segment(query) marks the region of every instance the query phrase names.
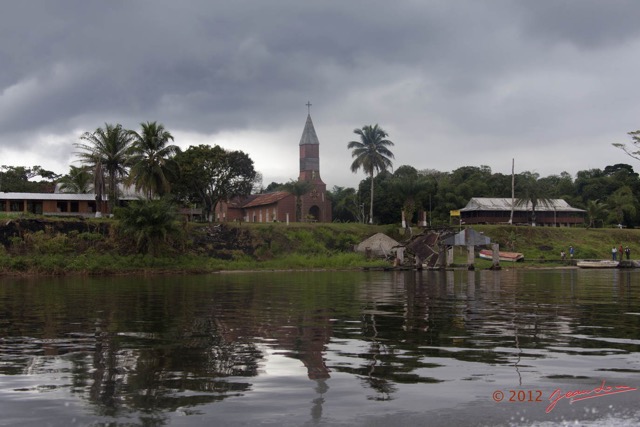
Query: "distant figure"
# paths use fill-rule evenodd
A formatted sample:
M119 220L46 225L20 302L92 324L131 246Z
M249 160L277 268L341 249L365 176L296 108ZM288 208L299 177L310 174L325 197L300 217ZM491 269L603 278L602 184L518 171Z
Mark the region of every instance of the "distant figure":
M566 259L566 254L564 250L562 250L560 254L561 256L561 260L564 262Z
M630 260L630 252L631 252L629 247L627 246L624 251L626 255L627 260Z
M612 256L612 260L614 260L614 262L617 258L617 248L614 246L611 250Z
M620 245L618 249L618 253L621 261L623 258L623 252L624 250L622 245Z
M573 259L574 255L574 250L573 246L570 246L569 251L570 258Z

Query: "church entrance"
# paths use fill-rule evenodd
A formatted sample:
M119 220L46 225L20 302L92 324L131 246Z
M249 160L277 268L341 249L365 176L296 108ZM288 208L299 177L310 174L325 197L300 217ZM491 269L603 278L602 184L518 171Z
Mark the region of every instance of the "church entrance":
M312 206L311 206L308 213L309 215L309 219L312 221L316 221L314 222L320 221L320 208L316 205Z

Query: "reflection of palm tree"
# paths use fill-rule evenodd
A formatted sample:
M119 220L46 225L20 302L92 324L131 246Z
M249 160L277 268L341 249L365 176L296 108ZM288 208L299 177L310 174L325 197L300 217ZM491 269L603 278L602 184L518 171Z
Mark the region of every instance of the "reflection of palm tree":
M396 391L396 387L388 380L376 374L375 372L378 365L378 358L384 345L377 340L378 332L375 318L375 314L371 314L371 323L374 333L370 347L369 353L371 354L371 361L368 366L368 370L367 375L364 379L369 385L373 389L382 395L382 397L376 397L372 399L382 401L387 400L391 400L391 394Z
M390 159L394 158L393 154L388 148L388 146L394 146L393 142L387 139L388 134L376 124L373 126L367 125L360 129L355 129L354 133L360 136L360 141L350 141L347 148L352 150L352 155L355 159L351 166L351 171L355 173L361 168L368 174L371 180L370 199L370 206L369 223L373 223L374 176L375 171L380 172L392 167L392 163Z

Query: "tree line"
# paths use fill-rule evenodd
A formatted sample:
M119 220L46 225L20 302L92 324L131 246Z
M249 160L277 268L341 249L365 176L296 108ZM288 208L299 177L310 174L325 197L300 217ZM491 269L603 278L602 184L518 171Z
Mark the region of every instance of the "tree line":
M104 210L103 201L105 196L111 213L118 205L123 189L129 186L149 200L166 197L185 206L198 205L209 218L220 201L250 194L260 175L255 171L253 162L247 154L241 151L226 150L219 146L199 145L190 147L184 151L171 143L175 138L158 122L140 123L140 131L128 130L117 124L106 124L92 132L82 133L79 143L74 143L80 166L71 166L67 175L61 176L37 166L31 168L6 166L0 167L0 191L11 192L52 192L57 183L60 191L71 193L95 193L98 211Z
M513 177L516 198L540 205L551 199L563 199L576 208L586 209L590 228L621 224L631 228L640 225L640 203L636 197L640 192L640 177L629 164L615 164L604 168L578 171L575 178L567 172L543 177L536 173L527 171L512 176L493 172L489 166L464 166L450 172L428 169L419 170L409 165L400 166L391 173L393 154L389 148L394 145L384 130L376 124L353 130L360 139L346 143L354 160L350 168L354 173L361 169L368 175L356 188L334 186L328 193L333 209L333 221L390 224L400 222L402 213L409 224L420 222L425 214L429 225L437 226L449 223L450 211L463 208L472 197L511 197ZM281 190L291 191L298 199L311 188L293 180L287 183L271 183L265 189L249 155L241 151L230 151L218 146L199 145L183 150L172 144L173 136L158 122L140 123L140 131L127 130L120 125L106 124L92 132L85 132L76 145L80 166L71 166L67 175L61 176L40 167L0 166L0 191L33 192L51 192L56 183L62 191L73 193L95 193L100 201L105 194L111 209L116 206L123 185L131 186L150 199L166 196L184 205L199 205L207 217L211 217L217 204L237 196ZM613 144L635 158L640 158L640 151L634 151L623 144ZM640 131L629 133L635 146L640 145Z

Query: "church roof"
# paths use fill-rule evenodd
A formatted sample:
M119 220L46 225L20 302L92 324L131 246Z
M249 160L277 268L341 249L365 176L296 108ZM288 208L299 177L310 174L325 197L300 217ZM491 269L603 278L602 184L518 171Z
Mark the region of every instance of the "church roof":
M313 123L309 114L307 118L303 132L300 141L299 145L315 144L317 145L319 144L319 140L316 133L314 128Z
M267 205L272 204L290 195L290 193L285 191L278 191L276 192L256 195L250 199L241 206L244 208L258 206Z

